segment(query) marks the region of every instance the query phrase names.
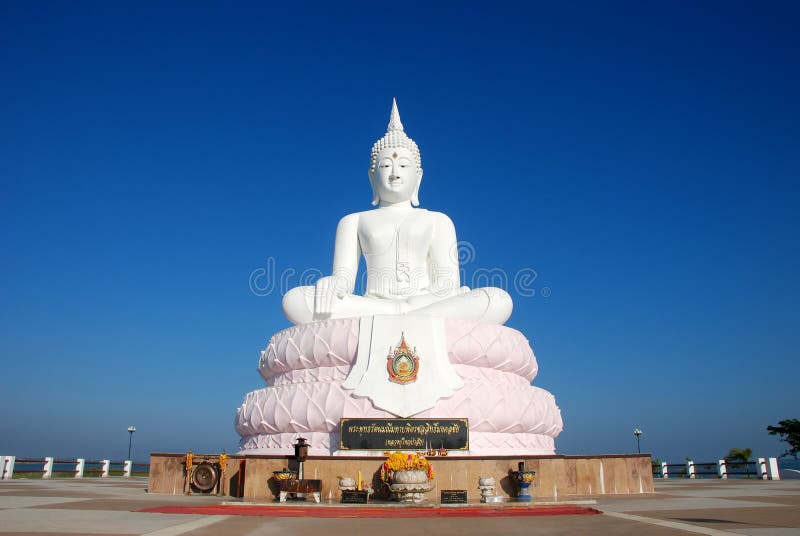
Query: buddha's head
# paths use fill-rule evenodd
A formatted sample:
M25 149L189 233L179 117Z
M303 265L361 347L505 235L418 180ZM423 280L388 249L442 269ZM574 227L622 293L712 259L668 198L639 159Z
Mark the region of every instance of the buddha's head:
M376 205L382 200L389 203L397 203L408 201L415 206L419 205L418 193L423 171L421 167L420 153L416 143L405 134L395 100L393 102L387 133L373 145L369 173L373 194L372 204Z

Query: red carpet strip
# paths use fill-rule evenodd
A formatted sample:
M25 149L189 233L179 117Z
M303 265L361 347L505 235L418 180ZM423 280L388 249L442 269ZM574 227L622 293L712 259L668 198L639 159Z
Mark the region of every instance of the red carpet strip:
M517 507L513 506L498 507L488 506L426 507L409 507L317 506L269 506L247 505L210 505L208 506L165 506L141 509L136 512L182 514L227 515L284 517L353 518L414 518L437 517L510 517L572 515L590 515L602 513L596 509L574 505Z

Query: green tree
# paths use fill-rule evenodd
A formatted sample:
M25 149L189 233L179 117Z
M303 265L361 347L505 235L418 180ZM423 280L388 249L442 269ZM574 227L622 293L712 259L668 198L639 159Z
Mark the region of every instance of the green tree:
M654 474L658 473L659 475L661 471L661 463L660 459L656 458L651 459L652 469L652 473Z
M781 441L787 442L790 447L782 456L794 456L795 460L800 451L800 420L796 419L779 420L778 426L767 426L767 430L770 435L779 435Z
M752 455L752 449L748 448L740 449L732 448L725 457L726 463L730 464L730 468L739 468L746 469L746 463L749 462Z

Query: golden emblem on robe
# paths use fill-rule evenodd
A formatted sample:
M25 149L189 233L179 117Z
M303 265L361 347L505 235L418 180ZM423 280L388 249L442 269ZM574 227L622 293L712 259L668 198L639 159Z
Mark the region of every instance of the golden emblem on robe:
M387 359L387 368L390 381L400 384L406 384L416 381L419 368L419 358L415 347L413 350L408 346L402 333L400 343L394 350L390 347Z

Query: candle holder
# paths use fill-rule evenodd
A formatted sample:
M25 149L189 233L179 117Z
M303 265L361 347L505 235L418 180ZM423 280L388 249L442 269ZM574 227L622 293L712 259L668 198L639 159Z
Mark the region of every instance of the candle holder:
M481 491L481 503L491 503L502 502L502 497L495 495L495 490L496 482L494 477L480 477L478 481L478 487Z

